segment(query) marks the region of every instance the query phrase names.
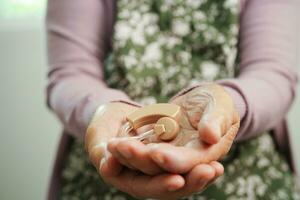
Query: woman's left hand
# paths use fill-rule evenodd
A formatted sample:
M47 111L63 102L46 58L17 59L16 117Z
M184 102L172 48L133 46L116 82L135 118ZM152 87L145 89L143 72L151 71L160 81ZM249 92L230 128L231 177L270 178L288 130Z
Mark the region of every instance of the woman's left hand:
M196 165L202 163L208 163L218 160L228 153L232 145L234 139L238 131L240 121L239 116L235 110L233 102L231 98L227 93L222 86L212 83L208 83L190 91L183 95L176 98L171 102L182 107L188 119L188 123L181 124L182 128L190 129L195 128L198 132L199 136L199 140L195 140L185 146L176 146L166 143L159 143L154 145L150 153L154 161L165 170L174 173L184 173L188 172Z
M146 145L139 141L131 139L115 139L108 143L108 150L123 164L128 167L141 171L146 174L153 175L166 171L174 173L188 173L195 165L202 163L209 163L212 161L217 161L229 151L239 127L239 117L234 108L233 102L231 98L221 86L213 83L207 83L200 87L194 89L170 101L182 107L186 120L181 124L182 128L191 130L192 129L198 131L199 136L199 140L195 140L187 145L182 147L167 143L162 143ZM148 165L153 162L162 168L159 170L154 164ZM149 166L155 166L155 169L151 167Z

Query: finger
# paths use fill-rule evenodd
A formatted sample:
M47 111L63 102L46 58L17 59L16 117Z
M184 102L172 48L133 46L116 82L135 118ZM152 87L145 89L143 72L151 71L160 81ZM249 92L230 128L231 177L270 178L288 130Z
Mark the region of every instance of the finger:
M208 115L204 115L201 119L199 123L197 128L199 133L199 136L200 140L204 142L209 144L213 144L217 143L220 139L222 135L221 128L224 119L222 116L214 117L214 120L212 116L213 115L206 116Z
M228 153L237 134L239 127L239 118L238 121L230 127L226 134L222 137L219 143L215 145L208 149L208 154L211 155L207 162L220 159L222 157Z
M102 159L99 167L98 170L99 171L101 176L106 177L113 177L118 176L121 172L123 168L123 167L119 161L115 158L111 156L109 156L109 157L105 159L105 158Z
M99 172L101 176L106 183L116 187L120 190L129 193L131 190L131 186L129 183L129 181L138 173L132 170L128 170L125 168L120 169L122 170L118 170L121 168L116 167L116 163L118 162L115 158L111 157L109 158L113 160L112 162L108 160L101 163L100 169ZM121 180L126 180L127 178L127 182L124 182L124 184L121 184ZM116 171L114 170L115 168L116 170ZM124 172L126 171L127 173Z
M189 171L197 164L201 163L203 159L205 156L201 150L191 148L174 146L170 144L164 143L160 143L158 144L152 145L150 151L150 155L154 162L158 165L165 170L173 173L177 173L181 174L185 173Z
M190 196L191 194L202 191L206 186L208 182L212 181L214 178L216 173L215 168L208 164L199 164L194 167L185 177L185 179L186 183L184 187L174 192L169 193L168 196L171 199L177 199L180 197Z
M105 150L103 146L101 145L97 145L99 146L96 146L92 148L88 151L89 158L90 160L96 168L100 167L98 166L100 162L101 159L104 158L105 152Z
M203 156L198 158L198 160L196 160L200 163L209 163L212 161L216 161L218 160L228 153L231 147L235 137L238 131L239 127L239 120L238 122L232 125L227 132L220 140L217 144L210 145L204 146L206 145L203 145L203 149L196 151L201 151L201 152ZM193 153L191 158L187 157L185 158L188 159L193 159L194 154Z
M213 161L209 164L215 169L216 173L214 179L213 179L206 184L205 188L207 187L216 181L219 177L223 175L224 171L224 168L222 164L216 161Z
M141 174L131 170L125 169L120 173L115 176L111 176L107 175L107 171L110 166L107 162L101 166L101 173L104 180L108 183L114 186L120 190L129 194L135 197L141 198L158 197L165 194L169 191L174 191L179 189L184 186L184 178L179 175L169 174L165 174L154 176L149 176Z
M123 140L118 143L117 148L118 151L130 165L146 174L151 175L155 175L161 173L163 170L154 162L150 156L150 148L141 142L133 139L129 140Z
M219 176L223 175L224 171L224 168L222 164L216 161L213 161L209 164L215 169L216 175L215 173L215 178L219 177Z
M209 144L214 144L218 142L221 138L228 130L231 125L233 120L234 106L233 102L230 96L226 93L222 87L217 86L212 88L212 91L207 91L208 96L211 96L211 99L207 105L206 104L205 110L199 123L197 127L199 132L200 138L205 142Z
M229 130L220 140L217 144L209 145L203 145L196 148L180 147L165 143L155 144L157 145L152 145L151 152L150 154L152 158L159 166L167 171L174 173L185 173L189 171L193 167L197 164L204 163L209 163L213 161L219 160L222 156L226 155L230 149L239 127L239 123L235 123Z
M111 154L111 156L115 157L120 163L127 167L131 169L136 170L136 168L130 164L130 162L121 154L119 152L117 147L118 147L120 140L125 140L125 138L121 138L119 139L112 139L108 142L107 149Z
M206 184L214 179L216 175L216 171L214 167L213 167L209 164L198 164L200 165L196 165L186 176L186 184L184 189L188 192L191 193L198 192L202 190L206 185Z
M136 176L132 182L133 187L132 188L132 193L139 197L149 198L156 198L165 197L165 194L176 191L184 187L185 182L184 178L180 175L174 174L163 174L155 176L150 176L140 175Z

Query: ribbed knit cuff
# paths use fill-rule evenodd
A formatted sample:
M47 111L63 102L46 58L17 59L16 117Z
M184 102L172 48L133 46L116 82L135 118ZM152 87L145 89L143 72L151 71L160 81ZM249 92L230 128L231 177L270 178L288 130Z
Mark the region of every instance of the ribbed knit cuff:
M236 90L232 88L227 86L223 86L223 87L228 94L230 95L233 100L233 101L235 108L239 115L241 120L243 119L246 113L246 104L241 94Z

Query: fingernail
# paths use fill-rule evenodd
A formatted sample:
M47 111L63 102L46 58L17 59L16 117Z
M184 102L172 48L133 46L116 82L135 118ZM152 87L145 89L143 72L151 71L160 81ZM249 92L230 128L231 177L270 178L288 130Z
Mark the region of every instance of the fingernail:
M158 146L158 144L154 143L150 143L146 145L148 146L146 147L149 147L151 149L156 149Z
M132 157L132 153L128 150L124 151L124 150L120 152L124 157L128 159Z
M100 166L99 168L100 170L106 161L105 157L104 159L103 157L100 161Z
M163 155L162 155L158 153L159 154L155 154L153 157L153 158L157 163L162 164L165 162Z

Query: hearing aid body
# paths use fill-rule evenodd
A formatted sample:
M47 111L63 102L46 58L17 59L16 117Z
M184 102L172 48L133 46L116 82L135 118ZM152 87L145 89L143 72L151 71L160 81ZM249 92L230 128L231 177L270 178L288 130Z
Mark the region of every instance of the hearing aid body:
M160 104L155 104L144 107L139 109L127 116L126 120L125 129L126 132L130 132L137 129L150 124L154 124L154 128L138 136L135 136L136 139L142 140L152 135L156 135L160 140L167 141L174 139L177 135L180 129L179 125L179 121L181 114L181 110L180 106L174 104L162 103L158 103Z

